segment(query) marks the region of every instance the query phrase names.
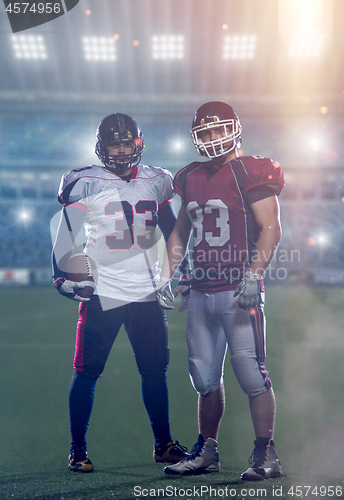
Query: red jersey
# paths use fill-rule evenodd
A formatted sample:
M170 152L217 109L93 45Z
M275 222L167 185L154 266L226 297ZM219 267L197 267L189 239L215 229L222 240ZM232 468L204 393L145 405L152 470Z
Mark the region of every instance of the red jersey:
M194 273L192 288L204 292L213 292L235 289L243 276L245 269L249 267L260 233L251 208L251 204L270 196L279 195L284 185L284 177L281 168L270 159L257 156L235 158L216 171L212 168L212 162L193 162L177 173L174 179L174 189L181 197L193 227L193 251Z

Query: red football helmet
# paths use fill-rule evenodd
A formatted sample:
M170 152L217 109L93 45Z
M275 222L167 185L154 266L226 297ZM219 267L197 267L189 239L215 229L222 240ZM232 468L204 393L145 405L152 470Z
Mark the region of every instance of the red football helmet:
M241 136L242 128L238 117L231 106L225 103L216 101L214 102L209 102L201 106L196 112L192 124L190 134L195 147L201 156L211 158L220 157L227 154L234 149L240 147L241 143ZM204 142L202 139L202 132L214 128L222 132L221 136L215 140L211 140Z

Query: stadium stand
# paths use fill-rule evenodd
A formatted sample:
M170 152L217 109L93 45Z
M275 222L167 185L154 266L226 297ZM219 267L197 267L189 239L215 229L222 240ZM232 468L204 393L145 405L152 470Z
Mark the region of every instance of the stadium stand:
M340 169L304 169L301 177L298 170L285 168L286 186L281 196L281 213L283 236L279 249L267 277L267 281L281 282L290 281L344 283L341 271L344 267L344 188L344 175ZM2 173L0 188L0 227L1 231L0 250L0 269L21 269L26 268L30 270L31 282L50 280L50 260L52 241L50 226L52 219L56 216L52 226L56 228L60 206L56 199L56 192L62 172L34 173L28 170ZM37 280L34 276L40 271L41 278Z

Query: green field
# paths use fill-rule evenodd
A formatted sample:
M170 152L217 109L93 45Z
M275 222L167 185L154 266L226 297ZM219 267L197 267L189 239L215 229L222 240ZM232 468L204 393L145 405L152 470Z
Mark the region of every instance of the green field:
M98 500L148 498L194 499L199 498L283 498L344 498L344 336L343 332L344 288L309 288L301 287L268 287L267 292L267 322L268 343L267 366L274 385L278 405L275 441L284 472L284 478L251 484L240 482L240 474L247 466L247 460L252 451L254 438L246 397L240 390L227 360L225 377L227 405L219 436L219 450L222 469L220 473L204 476L172 477L162 473L163 466L152 461L153 438L141 397L140 382L132 352L125 334L121 331L108 361L103 378L98 381L95 402L88 435L89 454L95 466L95 472L87 475L72 473L66 468L70 441L68 411L68 392L72 369L77 304L61 297L51 288L0 289L1 316L0 333L1 401L0 480L0 500L85 500ZM168 312L170 336L171 360L168 373L170 397L170 415L173 438L191 448L197 437L196 408L197 398L188 378L185 338L186 313Z

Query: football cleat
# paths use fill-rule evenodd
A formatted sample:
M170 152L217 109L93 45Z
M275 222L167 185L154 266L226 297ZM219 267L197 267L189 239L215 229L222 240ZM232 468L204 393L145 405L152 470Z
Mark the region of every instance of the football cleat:
M173 442L171 441L166 446L165 450L160 450L155 447L153 451L153 457L156 462L166 462L174 464L191 455L187 452L187 448L180 445L178 441Z
M270 440L269 446L257 446L256 441L255 442L255 447L248 461L251 466L245 472L241 474L241 480L254 481L280 477L282 474L282 468L276 453L275 446L273 440Z
M217 450L217 441L210 437L205 440L201 434L199 434L198 439L191 451L191 454L186 458L176 464L164 468L164 472L168 474L199 474L215 472L220 470L219 456Z
M93 471L93 465L89 458L85 449L83 448L73 448L69 456L69 464L68 466L71 471L76 472L83 472L85 473Z

